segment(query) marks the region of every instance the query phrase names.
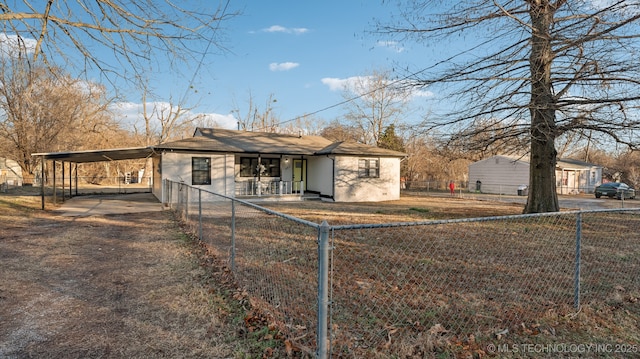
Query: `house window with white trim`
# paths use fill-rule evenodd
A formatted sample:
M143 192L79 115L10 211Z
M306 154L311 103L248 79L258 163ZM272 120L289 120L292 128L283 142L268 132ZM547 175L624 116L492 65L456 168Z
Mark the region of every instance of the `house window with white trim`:
M379 178L379 159L359 159L358 164L358 178Z
M210 158L206 157L192 157L192 185L211 185L211 163Z
M260 176L271 177L280 177L280 158L261 158L261 162L258 164L258 158L252 157L241 157L240 160L240 177L251 177L258 176L258 171L260 174Z

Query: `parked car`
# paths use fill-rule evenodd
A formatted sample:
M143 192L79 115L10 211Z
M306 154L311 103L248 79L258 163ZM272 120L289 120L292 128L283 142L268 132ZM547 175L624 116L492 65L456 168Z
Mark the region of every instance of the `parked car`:
M602 196L606 196L610 198L616 197L618 199L626 198L633 199L635 198L635 190L624 183L618 182L607 182L595 188L595 197L599 198Z

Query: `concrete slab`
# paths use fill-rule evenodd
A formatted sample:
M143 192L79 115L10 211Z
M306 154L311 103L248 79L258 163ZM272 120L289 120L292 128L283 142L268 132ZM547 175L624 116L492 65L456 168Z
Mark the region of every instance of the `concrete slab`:
M153 194L149 193L134 193L132 194L103 195L79 196L71 198L54 211L62 215L71 217L116 214L120 214L163 211L163 206Z

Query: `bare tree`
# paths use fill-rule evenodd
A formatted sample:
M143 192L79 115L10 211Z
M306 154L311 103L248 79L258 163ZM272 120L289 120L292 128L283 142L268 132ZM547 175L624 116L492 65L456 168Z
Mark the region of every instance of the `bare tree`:
M431 162L434 158L432 149L430 145L430 141L424 136L419 136L414 134L405 140L405 150L408 154L407 158L404 162L404 172L402 175L407 182L407 189L411 184L412 182L425 181L430 179L431 175L429 172L433 167Z
M516 134L502 123L502 120L493 118L488 118L484 119L475 119L471 121L461 130L455 132L448 137L444 136L445 140L441 145L445 147L455 148L458 156L475 161L485 159L494 155L505 154L519 154L528 144L528 137L523 133Z
M639 142L637 131L640 123L636 114L640 103L640 60L637 43L640 33L640 4L636 1L613 0L607 1L567 0L473 0L462 2L411 0L402 5L402 20L394 24L379 24L378 33L432 45L439 40L464 37L469 45L463 52L455 54L446 61L415 72L414 86L429 87L432 92L442 91L442 95L452 107L450 112L428 127L459 125L483 118L500 118L504 131L519 139L525 134L529 140L530 170L530 190L524 213L559 211L555 175L556 155L555 140L563 133L588 130L606 135L614 141L635 148Z
M192 114L192 109L181 104L174 104L171 100L168 102L147 102L147 92L144 90L142 101L142 120L143 130L138 128L138 123L134 124L134 131L138 137L142 139L143 144L148 146L163 143L169 140L179 139L187 135L192 135L189 131L193 132L193 124L202 119L203 114Z
M457 153L453 153L448 149L442 147L442 142L438 139L428 135L414 133L405 139L404 147L408 155L403 166L403 176L407 181L407 186L410 186L412 182L434 181L439 184L444 188L444 184L452 180L459 182L463 182L467 180L466 174L468 165L471 161L462 157Z
M271 93L265 103L264 110L257 104L250 91L246 111L241 110L239 105L234 103L234 109L231 111L236 114L238 121L238 129L249 131L268 132L277 132L280 125L280 121L276 114L273 106L278 101Z
M355 128L341 123L337 121L335 121L324 127L320 133L320 135L324 137L333 141L351 141L356 142L359 138L356 134L357 132Z
M7 156L17 161L26 173L32 174L34 169L31 153L79 149L100 134L109 124L113 124L107 110L104 87L75 79L58 69L33 66L22 57L12 57L5 53L0 56L0 150Z
M637 191L640 186L640 152L636 151L627 151L618 156L616 160L618 169L620 173L620 180L636 188Z
M199 61L203 54L221 46L220 31L221 22L235 15L228 10L229 1L222 1L217 5L213 2L207 2L206 8L191 2L184 2L149 0L128 1L124 0L90 0L86 1L70 0L21 0L0 3L0 19L4 40L27 43L32 62L39 60L53 67L53 63L76 64L81 71L97 70L108 79L143 79L142 71L156 65L157 56L166 55L168 60L174 64L186 61ZM202 43L212 45L203 48Z
M347 124L355 129L355 135L359 142L373 145L377 145L380 138L387 127L401 122L401 116L406 109L406 105L411 96L411 92L393 82L388 71L380 71L374 70L370 75L355 78L351 81L346 83L343 95L346 101L347 112L345 118Z

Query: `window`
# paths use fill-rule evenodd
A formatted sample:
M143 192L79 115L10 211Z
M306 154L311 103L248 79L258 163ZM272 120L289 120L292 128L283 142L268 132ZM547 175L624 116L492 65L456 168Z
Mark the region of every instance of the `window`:
M210 158L202 157L192 157L192 185L211 185L211 167Z
M358 168L358 177L363 178L379 178L379 159L359 159Z
M261 158L260 168L258 162L258 158L242 157L240 160L240 177L254 177L258 176L258 167L260 170L260 176L271 177L280 177L280 158Z

